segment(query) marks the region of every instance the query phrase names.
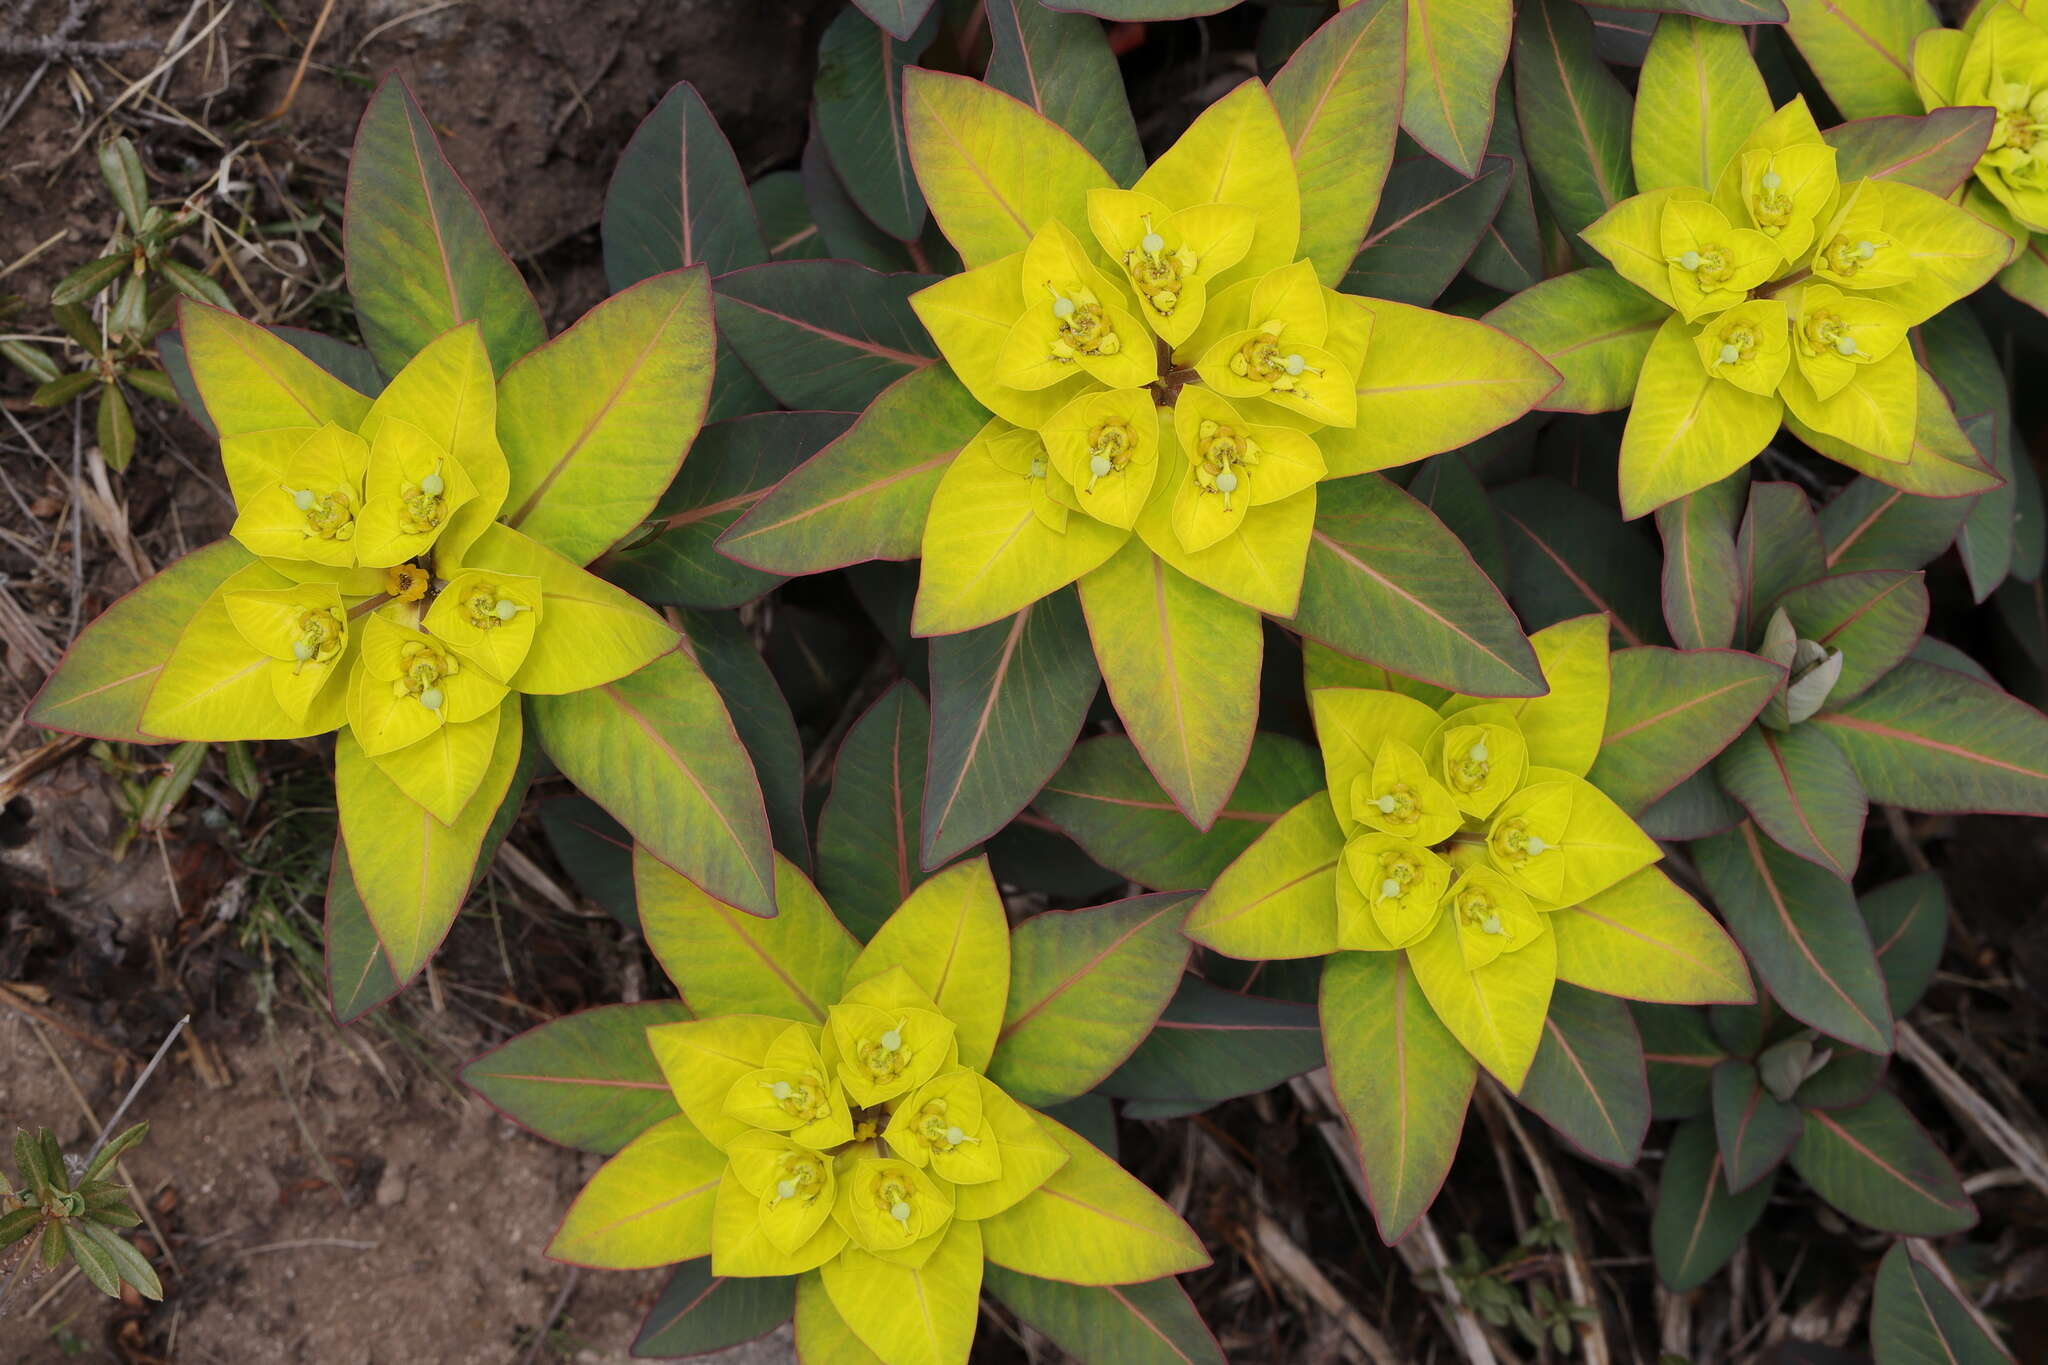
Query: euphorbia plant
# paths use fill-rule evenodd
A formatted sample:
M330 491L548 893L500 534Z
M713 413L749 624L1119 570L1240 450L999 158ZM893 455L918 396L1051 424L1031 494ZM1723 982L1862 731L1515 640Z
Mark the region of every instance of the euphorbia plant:
M580 566L637 528L674 474L705 411L713 345L709 283L702 268L655 274L600 305L560 337L546 341L532 297L442 158L410 96L394 82L370 104L356 148L347 232L354 294L371 352L307 333L276 333L218 309L188 302L167 361L186 384L195 413L217 437L236 512L228 537L185 557L123 599L84 633L30 712L40 725L133 742L296 739L335 733L339 840L330 903L336 1011L353 1016L417 972L448 931L495 826L517 806L529 719L556 763L667 857L758 913L772 913L767 831L753 774L716 696L668 621ZM665 727L679 727L648 762L635 754ZM365 914L375 939L344 931Z
M1621 447L1620 490L1624 516L1640 515L1718 479L1751 460L1785 423L1814 446L1881 478L1886 465L1910 464L1921 422L1954 424L1913 358L1907 331L1986 282L2010 257L2010 238L1932 193L1898 180L1838 177L1836 155L1800 98L1772 113L1738 29L1695 24L1690 37L1735 64L1722 78L1725 104L1693 180L1673 180L1656 144L1662 128L1639 129L1634 147L1641 193L1615 205L1583 234L1620 274L1670 309L1641 363ZM1644 102L1674 99L1655 82L1683 68L1646 64Z
M617 1151L573 1203L548 1251L559 1260L611 1269L677 1264L685 1292L712 1277L748 1284L765 1314L727 1304L656 1313L642 1346L665 1354L708 1348L761 1331L793 1311L806 1360L879 1359L889 1365L956 1365L969 1359L986 1263L995 1293L1084 1299L1109 1285L1157 1295L1155 1281L1208 1263L1197 1239L1172 1211L1092 1143L1034 1106L1082 1095L1150 1029L1188 953L1176 929L1187 898L1160 896L1027 920L1013 935L984 860L956 864L921 884L862 946L792 863L779 864L779 916L759 922L713 900L643 853L635 865L641 923L695 1018L648 1015L644 1031L611 1026L602 1010L556 1022L472 1064L466 1078L513 1115L560 1133L571 1110L596 1119L605 1102L542 1084L569 1059L562 1045L577 1034L600 1049L571 1063L580 1074L659 1072L671 1094L646 1116L605 1112L603 1147Z
M1538 698L1509 702L1378 688L1318 687L1311 694L1328 788L1291 809L1219 876L1189 918L1189 937L1233 958L1278 959L1331 955L1321 982L1321 1015L1335 1090L1358 1137L1382 1233L1396 1238L1426 1209L1453 1153L1478 1064L1512 1091L1522 1090L1544 1039L1553 993L1561 982L1594 992L1667 1002L1748 1001L1753 993L1741 956L1713 918L1658 868L1659 848L1596 781L1609 729L1611 672L1605 617L1563 621L1531 637L1552 690ZM1617 748L1608 769L1626 793L1653 767L1666 786L1713 754L1712 721L1695 716L1690 741L1654 756ZM1761 706L1773 678L1766 669L1742 671L1724 687Z
M1377 207L1394 130L1390 110L1365 94L1401 77L1398 49L1385 49L1384 5L1340 14L1268 85L1248 80L1211 106L1127 189L1084 146L1041 112L979 81L912 68L904 72L905 147L934 220L968 268L909 297L944 363L916 368L874 399L853 429L787 478L724 533L721 551L773 572L816 571L857 558L922 556L913 631L943 637L1012 620L1076 581L1093 651L1129 733L1175 799L1199 825L1210 823L1242 766L1254 719L1263 614L1342 634L1332 592L1319 592L1311 552L1326 487L1465 444L1521 416L1556 384L1555 373L1528 347L1482 322L1337 290ZM1533 690L1535 680L1508 664L1503 689ZM1380 637L1395 656L1415 646L1391 627ZM1201 699L1176 707L1161 681ZM1340 509L1368 495L1346 487ZM960 851L950 840L926 858Z

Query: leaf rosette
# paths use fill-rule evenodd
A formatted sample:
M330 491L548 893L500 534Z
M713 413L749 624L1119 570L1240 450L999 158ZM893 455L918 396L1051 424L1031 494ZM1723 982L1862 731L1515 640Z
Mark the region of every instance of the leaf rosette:
M1620 491L1625 515L1639 516L1733 473L1763 449L1783 424L1820 450L1877 476L1911 463L1929 425L1948 415L1923 399L1931 387L1907 343L1908 331L1989 280L2008 260L2012 240L1985 220L1919 187L1886 178L1838 182L1835 151L1816 126L1802 96L1763 118L1728 156L1712 186L1661 185L1616 204L1582 234L1622 277L1670 309L1641 363L1621 450Z

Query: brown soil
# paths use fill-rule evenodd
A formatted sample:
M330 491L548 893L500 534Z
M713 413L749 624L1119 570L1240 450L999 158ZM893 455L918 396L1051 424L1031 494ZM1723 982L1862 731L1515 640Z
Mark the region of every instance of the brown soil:
M144 838L116 862L105 853L122 827L106 771L78 748L50 750L16 719L74 628L148 572L223 531L227 512L212 452L190 422L157 409L140 413L144 440L132 471L94 500L91 424L29 410L23 378L0 366L0 397L48 460L10 441L0 547L0 976L0 1132L48 1124L70 1148L83 1151L177 1015L192 1012L191 1029L130 1110L154 1128L126 1170L157 1224L137 1232L168 1286L163 1306L110 1302L74 1275L30 1281L0 1319L0 1363L114 1360L133 1365L391 1365L621 1361L666 1275L573 1273L539 1253L595 1159L549 1146L501 1119L451 1079L463 1060L536 1019L633 990L610 920L528 916L505 895L506 923L461 926L442 966L446 988L397 1006L402 1025L336 1029L302 976L249 955L272 941L247 931L248 879L208 828L174 826L161 847ZM321 0L8 0L0 5L0 36L134 46L57 60L0 133L0 269L67 234L0 282L23 305L0 330L46 330L49 286L102 248L114 220L90 157L101 109L225 13L143 98L128 100L111 120L138 141L160 202L193 192L237 148L230 176L252 186L208 207L235 228L324 212L319 236L238 259L225 282L245 312L337 330L352 324L336 305L338 206L353 129L375 80L393 70L406 78L558 329L604 294L595 228L613 162L636 124L676 80L697 84L752 174L795 158L803 136L812 52L833 0L764 7L733 0L336 1L284 116L258 122L285 101ZM38 59L0 52L0 112L37 71ZM719 1358L735 1365L781 1365L792 1358L785 1333ZM514 938L517 980L498 970L503 935ZM272 746L266 763L290 765L293 746ZM202 237L186 259L217 255Z

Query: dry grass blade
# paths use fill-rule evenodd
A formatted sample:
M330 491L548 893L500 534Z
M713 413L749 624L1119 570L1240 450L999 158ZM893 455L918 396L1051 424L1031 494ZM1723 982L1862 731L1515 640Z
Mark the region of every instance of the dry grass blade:
M1374 1365L1402 1365L1402 1358L1379 1332L1347 1301L1343 1293L1323 1274L1306 1251L1298 1245L1272 1217L1262 1211L1257 1214L1256 1243L1272 1265L1292 1279L1324 1311L1329 1314Z
M1904 1021L1897 1024L1895 1043L1897 1053L1920 1069L1948 1105L2010 1160L2028 1184L2048 1196L2048 1157L2041 1143L2023 1131L1965 1081L1918 1031Z
M1426 1213L1409 1235L1393 1246L1469 1365L1502 1365L1502 1359L1490 1342L1483 1324L1463 1299L1449 1275L1449 1258ZM1334 1116L1339 1112L1325 1067L1289 1082L1299 1098L1327 1116L1315 1121L1315 1126L1360 1200L1370 1205L1362 1169L1343 1122Z
M1567 1287L1574 1305L1592 1311L1579 1332L1587 1365L1611 1365L1612 1357L1590 1267L1583 1250L1580 1223L1573 1215L1552 1167L1496 1084L1484 1083L1477 1089L1480 1102L1490 1107L1512 1134L1526 1159L1551 1210L1551 1217L1565 1220L1573 1228L1569 1245L1562 1251Z

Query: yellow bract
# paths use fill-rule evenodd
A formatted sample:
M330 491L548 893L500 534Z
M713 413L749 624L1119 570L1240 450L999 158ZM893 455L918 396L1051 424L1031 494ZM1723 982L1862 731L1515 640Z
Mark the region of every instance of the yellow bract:
M1084 1141L1012 1098L983 1074L1009 989L1009 933L986 863L961 863L922 884L852 961L762 960L781 987L757 998L787 1000L794 1018L728 1013L649 1028L646 1039L683 1112L649 1134L689 1160L675 1178L649 1173L640 1141L598 1171L568 1214L549 1251L582 1264L641 1265L708 1255L715 1276L800 1276L815 1271L844 1325L885 1365L964 1365L974 1333L984 1241L990 1258L1016 1270L1098 1284L1146 1281L1203 1263L1197 1242L1165 1205ZM791 935L845 936L820 897L785 883L775 923ZM712 918L731 912L706 900L691 911ZM637 1180L643 1201L636 1210L624 1186ZM793 997L786 991L792 971L805 984Z
M1435 1012L1471 1054L1510 1087L1519 1087L1539 1043L1558 967L1551 918L1624 883L1659 859L1658 847L1604 794L1587 781L1606 722L1609 668L1606 619L1594 616L1559 623L1530 637L1552 689L1543 697L1505 703L1454 695L1435 707L1398 692L1374 688L1317 688L1310 694L1328 782L1328 797L1309 799L1226 871L1187 922L1189 936L1237 956L1298 956L1307 951L1404 951ZM1239 885L1239 871L1263 878L1267 891ZM1328 915L1326 928L1300 922Z
M494 521L507 485L488 356L475 325L450 331L420 352L374 402L317 373L260 328L215 310L192 308L184 317L195 377L223 425L222 458L238 509L231 535L261 560L222 584L182 633L144 711L148 730L167 739L287 738L348 725L362 750L407 797L445 824L454 822L485 778L501 729L499 710L509 691L568 691L619 677L673 646L676 634L642 604Z
M1974 9L1967 30L1929 29L1914 42L1913 75L1926 108L1990 106L1996 115L1988 146L1976 165L1976 180L2026 231L2048 231L2048 28L2013 0L1993 0Z
M1905 331L1982 284L2005 263L2010 241L1975 216L1916 187L1889 181L1837 182L1835 157L1800 98L1759 122L1710 187L1668 185L1622 201L1586 230L1584 237L1624 276L1675 311L1644 355L1623 440L1619 482L1624 514L1633 518L1707 485L1744 464L1766 445L1789 413L1801 428L1884 461L1906 462L1913 452L1920 385L1916 364L1901 345Z
M925 521L918 633L957 632L1010 613L1100 565L1135 532L1162 559L1199 583L1261 610L1291 616L1299 597L1317 481L1413 461L1512 418L1555 380L1472 338L1461 349L1474 373L1448 385L1413 383L1404 369L1377 383L1370 368L1374 307L1323 286L1315 263L1301 257L1301 194L1291 146L1266 87L1249 80L1205 111L1130 190L1104 186L1069 166L1060 185L1045 186L996 143L1065 148L1021 106L963 83L919 78L910 130L915 161L938 177L934 211L973 267L912 295L912 304L951 370L1000 421L958 458L1023 474L1031 483L1000 484L984 474L944 480ZM1366 401L1377 404L1385 429L1349 439ZM967 194L964 161L986 142L981 189ZM1438 391L1468 384L1488 390L1467 412ZM1033 513L1052 538L1011 533L1023 512ZM982 221L989 195L1010 209L1003 224ZM1342 432L1340 463L1321 447Z

